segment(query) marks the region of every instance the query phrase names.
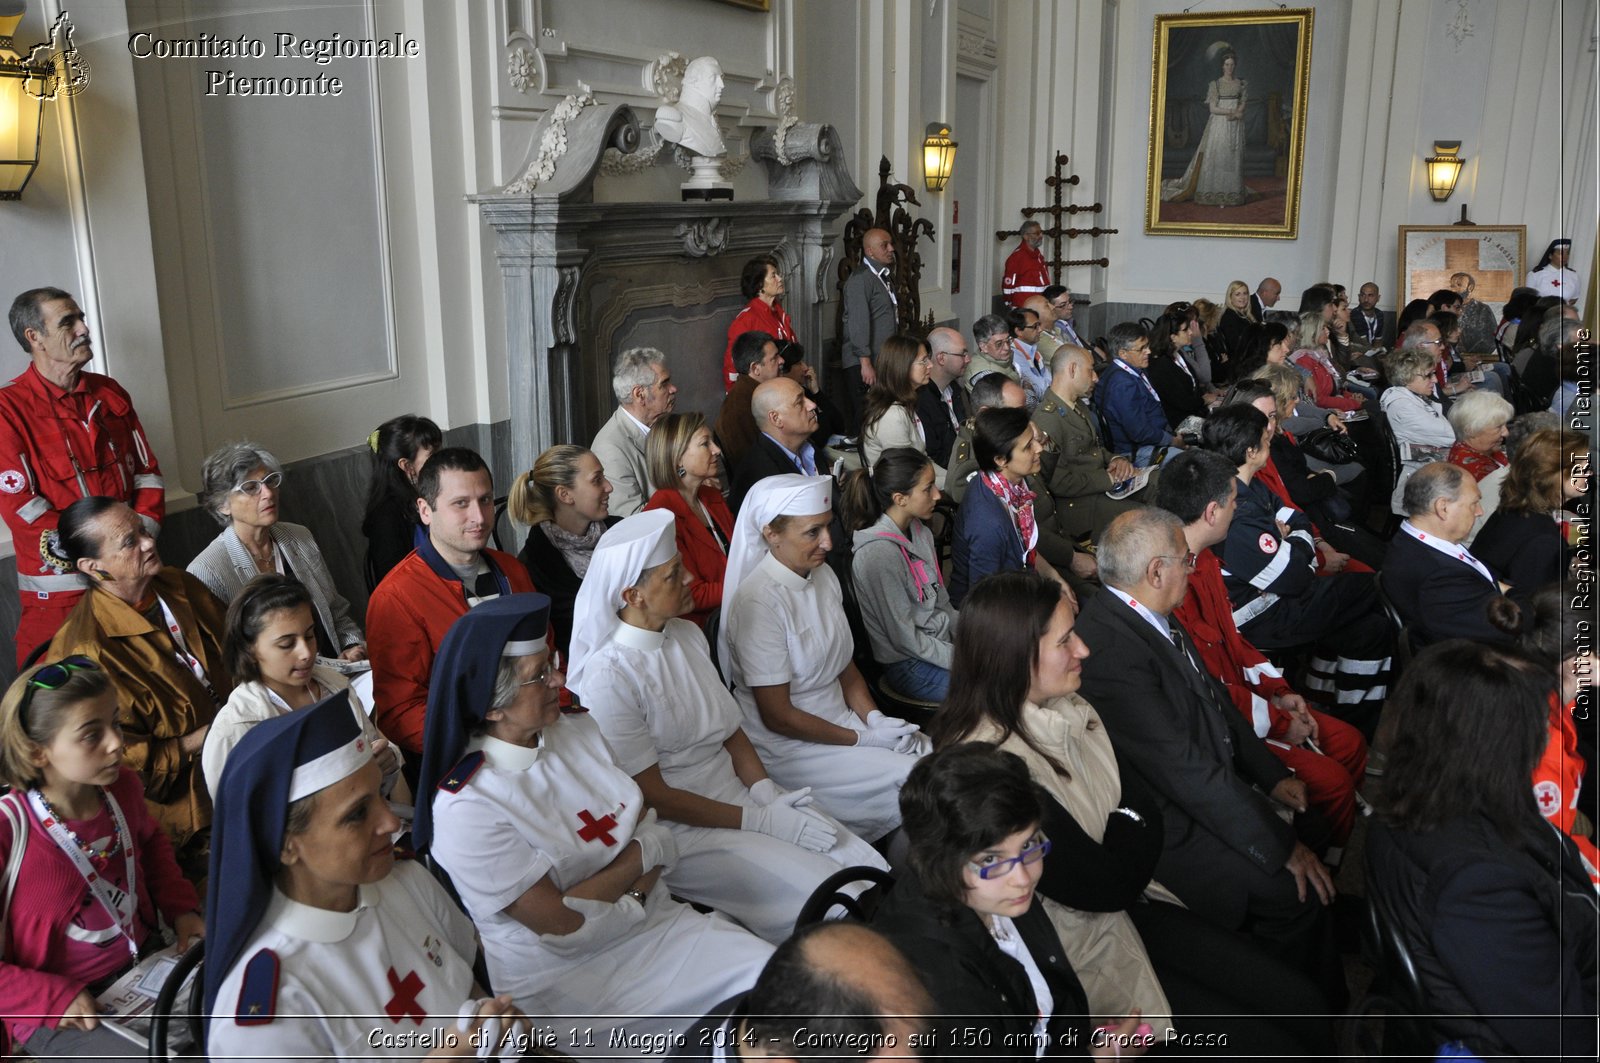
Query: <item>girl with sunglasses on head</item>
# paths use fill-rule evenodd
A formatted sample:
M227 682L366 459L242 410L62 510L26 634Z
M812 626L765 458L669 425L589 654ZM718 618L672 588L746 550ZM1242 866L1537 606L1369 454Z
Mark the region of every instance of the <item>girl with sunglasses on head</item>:
M72 656L25 671L0 700L0 780L13 789L0 800L0 905L0 1031L0 1050L24 1049L33 1056L92 1056L96 1058L143 1058L143 1048L98 1025L96 996L143 956L166 945L162 924L173 929L180 952L204 934L197 893L180 871L167 836L147 811L140 777L122 763L125 746L117 718L117 695L106 674L88 657Z

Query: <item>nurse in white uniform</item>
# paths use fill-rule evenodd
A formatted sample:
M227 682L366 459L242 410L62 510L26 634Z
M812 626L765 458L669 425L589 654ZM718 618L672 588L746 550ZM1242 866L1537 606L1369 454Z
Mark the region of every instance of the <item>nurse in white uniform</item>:
M623 770L634 777L650 806L669 824L677 843L678 861L663 876L673 895L720 910L775 945L787 938L804 903L819 884L842 867L866 865L886 870L888 865L874 849L815 807L807 789L786 791L771 780L740 724L741 710L718 676L701 629L679 617L692 610L691 581L677 551L673 516L668 511L649 511L626 518L600 538L577 601L568 684L599 726Z
M391 835L400 825L379 792L382 773L342 691L302 711L260 722L243 736L227 760L216 799L207 909L205 1012L209 1017L207 1053L214 1060L242 1057L259 1059L472 1058L479 1052L470 1035L482 1027L490 1045L512 1032L526 1040L529 1031L508 997L484 999L471 974L476 945L471 923L422 865L395 859Z
M563 714L558 704L563 675L554 670L544 640L550 600L540 594L518 594L482 604L456 621L441 646L432 674L420 793L434 797L429 815L420 800L413 836L444 867L482 935L491 983L524 1010L559 1016L582 1034L558 1047L574 1057L640 1055L639 1041L686 1029L704 1013L752 984L773 947L722 917L706 916L673 899L659 877L677 861L673 834L647 809L638 785L617 765L596 723L585 712Z
M719 632L719 653L744 715L745 729L773 781L789 790L809 787L816 804L864 839L876 842L899 825L898 790L917 759L931 748L918 727L880 712L852 659L853 645L838 579L825 561L830 546L831 478L791 474L766 477L750 489L739 513L724 578L724 613Z
M1570 239L1560 238L1551 242L1535 269L1527 275L1527 286L1536 290L1540 296L1554 296L1568 303L1574 303L1581 293L1579 275L1567 266L1571 243Z

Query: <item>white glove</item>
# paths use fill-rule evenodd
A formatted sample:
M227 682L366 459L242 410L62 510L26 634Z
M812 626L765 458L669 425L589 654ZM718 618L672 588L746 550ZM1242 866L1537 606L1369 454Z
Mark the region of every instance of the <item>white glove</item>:
M645 908L634 898L626 894L613 903L569 896L563 897L563 904L584 916L584 924L574 932L564 935L543 934L539 936L540 944L557 956L567 958L590 954L627 935L646 918Z
M758 805L764 807L788 792L778 785L770 777L760 780L748 789L752 800ZM805 790L809 794L809 787Z
M678 856L676 841L669 828L659 823L654 809L648 809L635 828L633 839L640 844L643 872L648 873L657 866L668 869L676 863Z
M531 1033L531 1026L522 1018L515 1019L502 1037L503 1016L496 1015L485 1019L482 1024L483 1035L476 1054L478 1059L486 1059L496 1054L503 1040L509 1049L527 1043ZM469 1034L473 1029L479 1011L484 1004L491 1002L493 998L479 998L466 1001L458 1008L457 1031L462 1034Z
M760 832L814 852L826 852L832 848L837 837L837 827L820 812L803 806L810 803L809 787L802 790L783 794L772 804L762 807L744 806L741 829Z
M875 710L868 717L868 726L866 730L857 732L855 745L882 748L893 751L897 750L903 738L918 733L919 729L914 725L899 719L886 716Z
M913 732L902 737L899 742L894 748L895 752L921 758L932 751L931 739L924 733L919 730L914 730Z

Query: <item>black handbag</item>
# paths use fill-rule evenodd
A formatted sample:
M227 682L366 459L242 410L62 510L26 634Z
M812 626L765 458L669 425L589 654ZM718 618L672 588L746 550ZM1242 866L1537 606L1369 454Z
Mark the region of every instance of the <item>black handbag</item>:
M1347 435L1328 427L1320 427L1297 438L1298 444L1304 453L1321 461L1333 465L1344 464L1357 461L1359 457L1359 451L1356 442Z

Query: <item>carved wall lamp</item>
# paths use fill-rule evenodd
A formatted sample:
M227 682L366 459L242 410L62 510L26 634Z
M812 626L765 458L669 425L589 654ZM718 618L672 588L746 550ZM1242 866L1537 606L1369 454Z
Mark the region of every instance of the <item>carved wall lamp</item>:
M936 122L928 124L923 146L925 179L926 188L930 191L942 191L949 181L958 144L950 138L951 128L945 124Z
M19 200L40 160L43 106L46 101L75 93L88 82L87 70L79 63L77 53L71 44L72 26L64 11L52 26L50 40L23 53L14 44L13 35L27 7L23 0L0 0L0 200Z
M1436 154L1426 157L1429 190L1434 200L1441 202L1448 200L1455 190L1459 175L1465 163L1459 155L1461 141L1434 141L1433 148Z

